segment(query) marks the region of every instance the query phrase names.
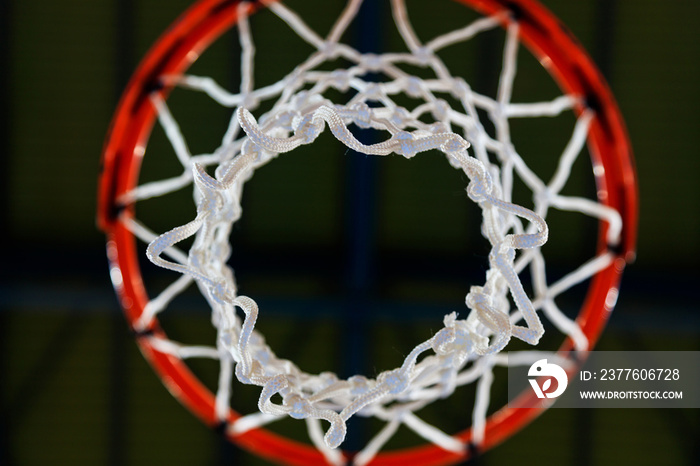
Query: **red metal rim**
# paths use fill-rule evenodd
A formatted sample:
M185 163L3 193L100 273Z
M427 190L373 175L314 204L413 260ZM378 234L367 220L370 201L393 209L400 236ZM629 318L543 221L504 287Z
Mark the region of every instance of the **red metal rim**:
M107 247L110 267L120 279L115 280L115 287L128 322L132 327L143 311L147 298L138 263L136 240L124 225L123 219L133 215L133 206L121 206L118 199L136 185L142 159L156 116L148 94L160 86L159 76L182 74L211 43L236 23L238 0L200 0L184 13L157 42L135 72L119 104L104 147L98 197L98 224L107 234ZM618 210L623 218L622 243L614 249L617 260L593 279L577 321L592 345L596 342L614 304L609 296L616 294L624 265L634 258L637 218L637 185L631 149L624 124L612 95L599 72L583 49L554 16L534 0L455 0L488 15L506 11L518 18L522 41L549 71L565 92L583 95L596 114L588 140L593 166L603 168L595 171L600 201ZM219 423L215 414L214 395L190 371L180 359L159 352L152 347L147 338L137 337L140 348L173 395L208 425L216 428ZM260 428L229 438L234 442L260 456L286 464L327 464L323 456L314 446L293 441ZM546 408L503 408L488 418L482 449L487 449L499 443L528 423ZM403 450L380 453L371 464L386 465L413 464L436 465L463 461L471 452L459 455L445 451L433 444ZM522 406L531 406L533 394L523 394L517 402ZM600 227L599 248L606 249L605 226ZM457 435L468 443L472 433L467 429ZM232 410L229 422L241 416ZM568 350L572 342L565 341L561 349ZM261 3L250 3L252 11L259 8ZM152 332L162 333L161 329L153 327Z

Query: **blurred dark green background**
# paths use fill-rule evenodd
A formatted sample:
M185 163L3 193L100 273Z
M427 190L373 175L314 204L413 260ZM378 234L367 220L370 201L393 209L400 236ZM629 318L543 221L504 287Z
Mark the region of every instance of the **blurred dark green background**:
M264 464L220 440L173 399L143 360L125 326L109 282L102 234L95 227L94 213L101 146L121 90L150 45L190 2L181 0L0 0L0 117L3 256L0 289L0 465L69 464ZM277 161L259 173L246 191L246 214L233 236L241 247L233 254L242 291L260 297L271 313L265 330L282 354L310 367L341 358L349 368L365 365L375 340L387 341L393 352L379 354L393 365L410 344L430 335L425 310L438 317L463 300L465 281L479 275L478 265L487 251L468 227L477 220L464 196L464 180L453 170L421 161L377 164L359 188L346 181L360 166L341 157L315 156L309 151ZM545 4L575 33L608 79L627 122L636 157L640 190L639 258L624 276L619 303L599 347L610 350L700 350L700 324L697 264L700 258L700 151L697 147L700 70L699 3L695 0L545 0ZM501 446L479 458L474 464L694 464L699 458L700 418L697 410L577 410L551 410ZM366 335L323 353L296 344L306 338L318 345L344 339L336 318L355 306L384 312ZM299 61L291 47L280 47L268 62L260 56L260 84ZM338 12L341 2L295 2L311 24L328 22ZM206 315L184 311L171 318L173 332L206 325ZM421 2L409 3L413 15L430 16L438 29L454 18ZM233 41L211 51L217 61L236 51ZM193 149L208 150L206 138L194 136ZM366 240L371 254L358 257L353 251ZM577 249L559 256L562 263L580 258ZM358 218L367 238L353 237ZM464 258L476 265L477 270L465 270ZM154 221L174 226L168 216ZM223 79L236 80L235 71ZM183 118L202 118L196 112Z

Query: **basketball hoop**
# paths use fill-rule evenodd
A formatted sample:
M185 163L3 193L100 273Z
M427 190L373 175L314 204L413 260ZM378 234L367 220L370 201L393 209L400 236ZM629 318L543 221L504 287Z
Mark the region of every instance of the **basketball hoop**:
M487 417L494 366L529 365L548 354L561 360L572 374L576 363L564 359L566 353L592 349L616 301L620 277L626 263L633 259L636 236L636 182L629 144L621 117L607 86L587 55L554 17L534 0L459 0L481 16L435 38L419 38L403 0L391 0L392 12L404 49L381 54L361 53L340 40L361 6L360 0L350 0L329 33L319 34L282 2L260 1L199 0L163 35L140 65L122 97L105 144L100 182L98 223L106 233L112 279L129 324L144 355L173 394L208 425L223 430L231 441L261 456L286 464L452 464L497 444L536 417L548 404L532 409L534 394L529 392ZM256 170L278 156L313 143L325 130L351 150L378 157L394 154L409 158L441 153L454 168L465 173L467 195L481 210L483 236L490 250L489 269L482 282L467 288L463 312L445 315L440 328L430 339L418 343L399 366L373 377L357 375L344 380L330 372L309 375L292 362L277 357L254 326L265 314L252 297L240 295L229 264L231 226L243 215L240 202L244 184ZM250 16L266 7L309 46L309 57L274 84L254 87L255 38ZM550 234L546 215L553 210L575 213L598 221L597 253L561 278L548 282L543 247ZM168 102L174 90L204 94L233 113L219 148L210 154L191 154ZM512 119L553 117L570 113L574 122L551 177L546 180L534 171L511 139ZM452 73L441 57L442 51L492 31L502 31L501 70L493 97L476 91L465 79ZM172 341L158 319L173 299L194 284L209 305L217 340L194 345ZM225 31L236 28L241 46L241 87L236 91L228 90L210 78L187 74L188 69ZM446 433L420 418L419 409L471 383L477 386L470 426L458 433ZM183 189L191 189L197 213L187 222L163 232L153 231L139 214L139 203L149 198L166 198ZM524 45L548 72L562 93L543 101L520 102L513 99L520 43ZM182 174L145 183L140 178L141 165L156 121L163 127ZM587 145L597 194L590 198L563 194L572 166ZM358 453L341 451L349 417L374 417L385 425ZM258 413L239 413L230 406L232 386L238 382L259 387ZM565 336L561 347L505 353L512 338L536 346L544 332L543 318ZM264 425L284 417L305 420L310 442L293 441L267 430ZM171 284L154 296L143 277L139 261L146 256L152 263L174 272ZM554 299L582 281L590 284L578 317L570 318L559 309ZM219 386L209 389L191 373L186 360L205 357L219 362ZM403 450L380 451L401 425L413 431L427 443ZM525 206L512 195L515 177L531 191L531 206ZM365 144L356 137L357 128L371 128L384 136L378 143ZM415 103L410 108L396 104L402 95ZM190 242L187 252L178 248L183 239Z

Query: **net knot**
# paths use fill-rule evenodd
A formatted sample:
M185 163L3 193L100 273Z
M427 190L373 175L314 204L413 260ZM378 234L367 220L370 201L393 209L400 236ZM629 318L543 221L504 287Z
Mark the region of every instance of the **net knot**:
M465 99L469 97L472 93L471 87L469 85L463 78L459 77L452 78L452 83L451 88L456 95L461 99Z
M331 59L336 57L339 55L338 48L338 43L333 41L325 41L319 49L319 51L327 57Z
M231 300L228 292L228 288L226 282L222 281L212 285L210 289L210 293L213 299L220 304L223 304L231 302Z
M352 77L352 75L346 70L334 70L330 75L330 79L332 83L333 87L343 92L348 91Z
M370 100L377 101L381 100L384 96L384 92L382 88L383 87L376 83L368 83L363 90L363 94L365 95L366 100Z
M360 375L356 375L349 378L348 381L351 385L350 394L354 396L361 395L366 393L370 390L370 386L369 381L366 377Z
M546 187L538 191L534 194L534 198L535 202L544 205L551 205L555 194L550 187Z
M407 94L411 97L418 98L422 96L424 92L424 84L422 80L414 76L410 76L405 79L406 84L405 85L405 90Z
M287 110L282 112L281 112L275 116L276 126L282 129L289 131L293 131L295 122L297 123L301 118L301 113L295 110Z
M453 326L449 326L438 331L432 339L431 346L435 353L443 355L449 352L448 344L449 346L455 339L455 330Z
M428 65L431 60L434 56L433 52L430 48L426 47L420 47L413 51L412 55L419 60L420 65Z
M433 107L431 112L434 118L439 121L446 121L450 108L449 104L445 100L441 99L437 99L434 103Z
M456 134L454 133L447 136L445 142L440 145L440 150L445 153L450 154L466 151L470 146L468 142Z
M488 344L488 338L478 333L475 328L471 327L468 321L458 321L455 327L455 338L451 345L451 348L454 353L453 363L456 367L460 366L467 359L469 355L475 352L478 347L486 347Z
M398 143L399 147L396 151L396 153L405 157L408 158L415 156L418 151L416 147L414 135L409 132L405 131L400 131L395 135L395 139Z
M468 322L464 320L457 320L457 313L454 312L444 317L444 323L445 327L434 336L431 345L436 354L451 357L451 363L453 367L460 367L477 346L487 347L488 340L470 327Z
M441 121L438 121L430 125L430 131L434 134L438 134L450 132L449 128L446 124Z
M259 362L256 360L249 361L245 354L240 354L241 360L235 367L235 374L238 380L245 384L252 385L257 385L256 381L262 369Z
M380 71L383 66L383 60L381 56L375 54L367 53L362 56L361 64L367 71L374 72Z
M372 111L370 107L364 102L358 102L354 104L349 108L354 113L353 120L359 127L364 128L369 128L372 118Z
M323 120L319 118L314 118L314 113L310 113L297 120L295 119L296 126L294 135L301 139L304 144L309 144L314 141L323 130L324 126Z
M393 394L397 394L401 393L407 389L410 383L410 379L404 371L400 369L395 369L383 373L378 377L377 381L388 388L388 393Z
M332 372L327 371L319 374L319 378L321 381L321 387L324 388L329 387L338 383L339 379L336 374Z
M297 394L290 394L284 401L284 405L290 409L289 414L292 417L296 419L303 419L311 416L313 409L312 404L306 399Z
M512 264L515 258L515 251L512 246L512 236L508 235L500 245L492 250L489 255L489 260L492 267L503 272L503 270Z
M258 107L259 103L259 99L254 95L250 93L248 93L243 96L243 100L240 106L247 108L254 108Z
M490 178L486 172L484 172L483 176L477 176L473 178L470 182L467 187L467 191L469 198L475 202L479 203L486 200L489 195L490 195L492 187L491 188Z
M274 415L282 414L279 406L275 405L270 401L272 396L285 390L289 385L287 377L283 374L278 374L277 376L271 377L264 383L258 403L258 407L261 412Z
M475 348L476 352L483 355L496 353L503 349L510 339L512 335L512 325L510 322L508 314L492 307L493 300L486 287L473 286L470 291L465 300L468 307L476 312L476 317L478 321L493 332L494 336L490 345L487 346L487 341L483 340Z

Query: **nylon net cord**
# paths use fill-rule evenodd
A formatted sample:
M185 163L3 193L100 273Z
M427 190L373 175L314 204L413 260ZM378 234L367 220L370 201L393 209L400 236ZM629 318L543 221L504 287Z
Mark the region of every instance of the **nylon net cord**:
M608 223L608 243L619 242L621 222L618 212L593 200L560 194L582 149L594 114L590 109L580 113L549 183L538 177L516 150L510 136L510 119L550 117L572 110L580 101L579 96L563 95L546 102L520 103L511 101L517 65L519 23L507 16L483 18L423 43L413 30L403 0L392 0L394 21L408 51L382 54L362 54L339 40L358 12L361 0L351 0L325 39L308 27L300 17L280 2L269 3L270 10L314 49L308 58L276 84L258 88L254 84L255 41L248 19L249 5L240 3L238 24L242 77L239 92L229 92L210 78L188 75L162 78L168 84L206 94L218 104L235 109L219 148L213 154L191 154L180 128L159 92L151 95L158 117L183 171L179 176L142 184L123 197L129 204L191 186L198 214L190 222L161 234L151 231L141 219L123 218L128 230L148 244L147 255L154 264L183 274L148 303L135 327L147 330L175 297L194 282L208 302L218 338L214 346L191 346L154 336L149 337L155 350L182 358L213 358L220 363L215 412L223 422L228 418L233 379L260 387L259 412L241 416L227 428L234 436L284 417L306 419L310 440L333 465L346 461L338 449L346 435L346 422L352 415L373 416L386 424L354 458L354 464L368 463L402 425L445 450L461 453L468 447L463 441L422 420L417 412L427 404L450 395L458 387L474 383L477 388L472 417L472 442L478 446L483 440L494 366L530 365L544 356L557 360L556 354L536 351L501 352L513 337L535 345L544 332L540 313L574 342L575 350L586 350L589 343L578 325L559 309L554 298L609 266L614 256L603 251L554 283L547 282L545 259L540 249L549 236L545 218L551 209L577 212ZM469 312L461 319L456 312L445 316L442 329L410 351L400 367L382 372L375 379L359 375L342 380L332 373L307 374L292 362L278 358L254 328L260 312L254 299L238 294L232 271L227 264L231 249L229 238L232 226L240 217L242 188L254 171L278 155L313 142L327 128L342 143L355 151L378 156L396 154L409 158L433 149L442 152L450 164L468 177L467 193L482 211L482 232L491 249L485 283L472 287L464 300ZM497 95L493 98L476 92L462 78L451 75L437 52L506 23L506 35ZM532 192L534 210L513 203L513 178L518 177ZM383 131L385 140L365 146L352 134L351 126ZM403 94L422 101L412 109L400 107L392 97ZM422 79L403 69L404 64L434 71L434 78ZM333 103L323 94L335 89L352 96L344 103ZM351 66L326 72L319 66L342 57ZM530 269L533 299L526 293L520 277L524 269ZM478 110L487 115L495 129L493 136L486 131ZM260 102L272 100L272 110L253 116ZM188 237L194 240L188 252L175 245ZM384 83L364 80L368 73L384 75ZM451 107L441 94L461 103L459 108Z

